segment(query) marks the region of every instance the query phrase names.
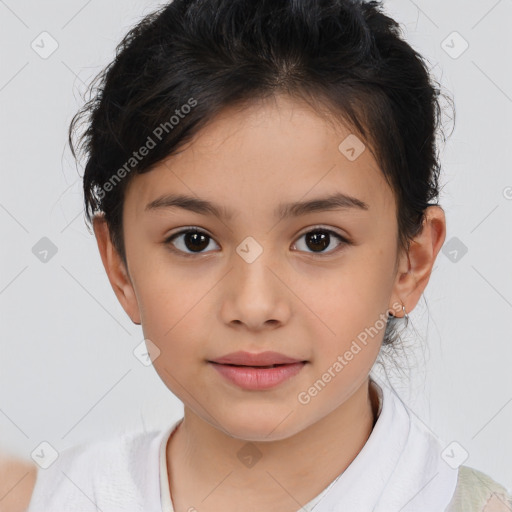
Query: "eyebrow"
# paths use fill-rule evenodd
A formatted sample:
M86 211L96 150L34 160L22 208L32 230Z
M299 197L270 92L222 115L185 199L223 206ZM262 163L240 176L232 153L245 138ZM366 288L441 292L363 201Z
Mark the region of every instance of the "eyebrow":
M343 209L343 210L352 209L369 210L369 205L361 200L343 193L336 193L330 196L318 198L303 202L295 202L278 205L273 215L281 220L286 218L302 216L310 213ZM167 194L152 201L146 205L144 211L154 211L159 209L176 208L180 208L203 215L211 214L220 219L231 219L234 213L222 206L217 205L207 200L181 194Z

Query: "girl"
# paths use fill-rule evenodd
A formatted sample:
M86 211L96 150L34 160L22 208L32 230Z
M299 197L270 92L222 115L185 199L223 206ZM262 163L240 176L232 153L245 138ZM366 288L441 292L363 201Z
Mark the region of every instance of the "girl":
M386 381L372 372L383 346L398 344L397 324L406 323L427 285L446 232L445 215L437 199L439 170L435 140L440 118L439 93L422 58L401 38L398 24L373 0L176 0L143 19L120 43L115 60L99 75L95 94L70 125L70 142L80 120L89 116L81 147L88 155L83 181L87 219L92 222L102 260L113 290L132 321L142 326L149 357L167 388L184 402L184 417L168 428L80 446L64 451L50 468L39 471L28 510L32 512L73 511L251 512L340 511L418 512L512 510L512 499L506 489L479 471L460 464L452 449L441 443L411 414Z

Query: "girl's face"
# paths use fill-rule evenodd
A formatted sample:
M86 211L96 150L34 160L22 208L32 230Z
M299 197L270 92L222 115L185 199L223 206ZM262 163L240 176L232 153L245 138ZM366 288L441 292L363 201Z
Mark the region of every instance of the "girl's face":
M134 322L142 322L144 336L161 351L153 363L162 380L193 414L235 437L252 441L288 438L330 414L366 382L382 343L388 310L402 317L400 300L396 290L397 227L394 198L368 148L361 151L360 143L342 125L336 130L307 106L279 96L275 102L264 102L240 111L228 108L178 153L145 174L135 176L127 188L123 214L125 243L132 296L122 303ZM237 385L220 373L211 361L236 351L255 353L274 351L305 363L296 374L278 384L262 389L248 389ZM192 198L180 206L166 206L166 197L180 195ZM337 196L337 206L324 207L321 201Z

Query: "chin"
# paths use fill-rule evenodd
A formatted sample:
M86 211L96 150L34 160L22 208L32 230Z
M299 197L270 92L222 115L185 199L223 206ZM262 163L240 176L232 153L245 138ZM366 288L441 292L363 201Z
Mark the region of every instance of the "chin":
M242 415L234 417L226 418L222 421L223 431L234 438L250 442L269 442L282 440L291 437L302 430L301 426L295 422L294 415L288 413L284 414L282 409L276 410L274 414L260 410L253 413L247 412Z

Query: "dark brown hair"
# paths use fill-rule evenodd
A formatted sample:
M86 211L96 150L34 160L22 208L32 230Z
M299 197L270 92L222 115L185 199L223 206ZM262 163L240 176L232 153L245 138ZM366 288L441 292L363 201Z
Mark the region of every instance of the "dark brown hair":
M69 131L69 141L75 159L80 148L87 156L83 180L86 216L89 223L96 212L104 212L113 244L126 264L122 212L125 187L135 173L149 172L157 163L174 153L224 108L284 93L314 105L315 110L349 125L371 150L394 194L397 204L398 250L407 249L411 239L421 231L425 210L439 195L439 170L436 137L441 128L440 88L430 75L427 63L402 37L398 23L384 14L380 2L356 0L175 0L145 17L128 32L117 48L115 59L97 75L90 87L90 98L72 120ZM393 325L399 319L389 318L383 344L392 343L396 334ZM81 121L87 120L86 127L75 146L72 138Z

